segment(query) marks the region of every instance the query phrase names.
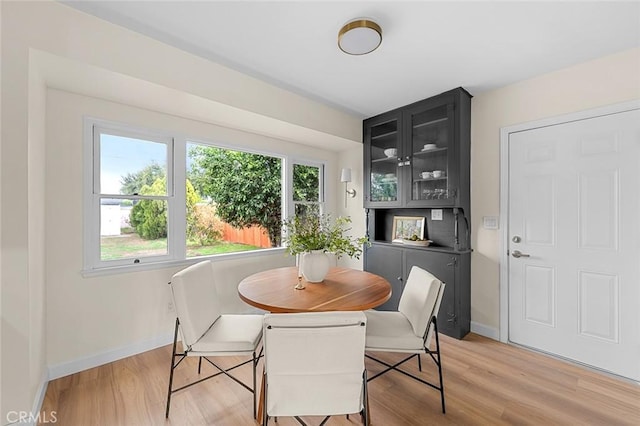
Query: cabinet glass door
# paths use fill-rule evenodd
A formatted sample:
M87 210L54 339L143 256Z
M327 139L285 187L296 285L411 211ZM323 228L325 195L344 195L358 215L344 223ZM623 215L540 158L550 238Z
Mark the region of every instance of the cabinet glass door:
M452 157L456 155L452 123L453 119L452 106L448 104L444 104L422 111L417 111L411 114L410 145L412 158L410 171L411 175L411 181L410 199L414 204L437 205L449 205L455 197L455 189L452 184L452 178L458 172L450 166Z
M394 203L399 201L399 189L398 185L399 171L398 167L400 152L400 140L399 121L397 118L378 123L372 124L370 128L370 142L368 156L370 163L369 202L374 203L387 204Z

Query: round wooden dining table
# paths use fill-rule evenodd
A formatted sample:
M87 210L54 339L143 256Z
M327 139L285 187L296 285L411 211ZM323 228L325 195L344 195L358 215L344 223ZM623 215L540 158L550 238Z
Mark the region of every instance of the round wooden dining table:
M331 268L324 281L319 283L310 283L302 278L305 289L299 290L294 288L298 283L298 267L284 267L256 273L243 279L238 286L238 292L241 299L252 306L274 313L312 312L329 311L355 311L371 309L385 303L391 296L392 290L388 281L382 277L371 273L354 269L337 267Z

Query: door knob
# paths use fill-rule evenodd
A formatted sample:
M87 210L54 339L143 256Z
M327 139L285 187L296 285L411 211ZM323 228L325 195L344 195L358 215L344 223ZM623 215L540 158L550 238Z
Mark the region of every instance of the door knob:
M512 252L512 256L516 258L526 257L530 257L530 255L529 254L525 254L519 251L520 250L515 250L513 251Z

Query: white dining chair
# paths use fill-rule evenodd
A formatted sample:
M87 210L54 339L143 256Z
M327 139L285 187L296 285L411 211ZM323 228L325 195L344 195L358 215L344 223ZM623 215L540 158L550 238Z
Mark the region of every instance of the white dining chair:
M441 397L442 412L445 413L445 401L442 371L442 365L437 324L437 317L445 287L443 283L426 270L413 265L399 302L398 311L379 311L371 310L365 311L367 318L366 349L366 357L386 366L386 369L370 377L370 381L391 370L395 370L435 389L440 391ZM421 354L428 354L438 368L439 386L398 368L401 365L415 357L418 358L419 371L422 371ZM369 352L393 352L411 354L397 363L391 364L369 355ZM435 335L435 350L430 349L432 339Z
M253 393L253 403L254 419L256 416L256 367L261 354L256 354L262 335L263 315L222 313L221 301L216 289L214 271L211 261L202 261L186 268L173 275L170 284L176 312L176 318L165 416L168 419L172 394L206 380L224 374L248 390ZM186 357L199 357L198 374L200 374L203 359L220 371L173 390L174 371ZM251 388L228 372L249 363L253 366L253 384ZM236 356L247 355L250 359L229 368L223 368L209 358L215 357ZM182 351L177 351L178 332L182 335Z
M267 314L264 318L264 368L263 425L267 425L270 417L293 417L302 424L306 424L299 416L326 416L321 424L325 423L331 415L347 415L360 412L365 425L368 417L366 373L364 362L364 352L366 317L363 312L320 312L316 313Z

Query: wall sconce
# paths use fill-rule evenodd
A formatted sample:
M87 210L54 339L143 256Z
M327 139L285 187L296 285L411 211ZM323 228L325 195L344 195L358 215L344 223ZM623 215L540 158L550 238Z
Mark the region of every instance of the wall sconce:
M341 172L341 180L345 185L345 209L347 206L347 195L348 195L352 198L356 197L356 190L354 189L348 189L348 183L351 182L351 169L349 168L343 168Z

